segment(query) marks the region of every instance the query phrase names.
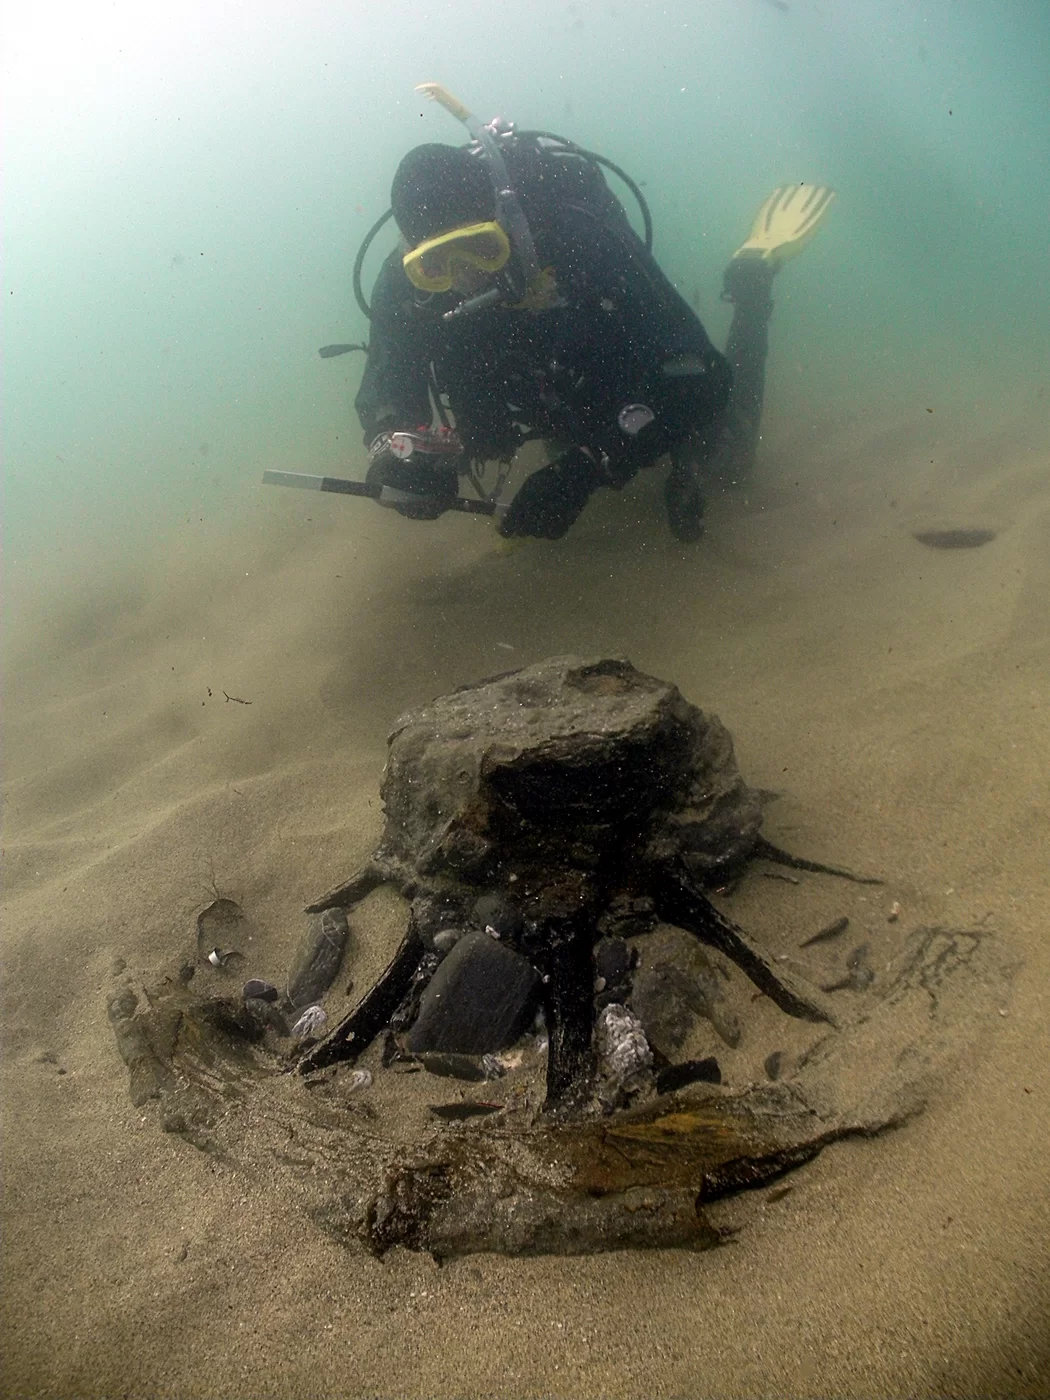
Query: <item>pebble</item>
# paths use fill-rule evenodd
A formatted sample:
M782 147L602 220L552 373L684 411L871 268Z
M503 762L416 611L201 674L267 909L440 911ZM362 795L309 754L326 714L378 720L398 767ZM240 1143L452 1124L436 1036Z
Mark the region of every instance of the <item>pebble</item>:
M710 1056L699 1060L690 1060L678 1064L666 1066L657 1073L655 1082L658 1093L674 1092L694 1082L705 1082L715 1084L722 1084L722 1077L717 1058Z
M875 973L868 963L869 944L865 943L856 947L848 956L846 964L852 977L853 990L860 991L866 989L874 981Z
M439 965L421 997L418 1017L405 1039L408 1050L415 1055L430 1052L476 1055L499 1051L513 1044L530 1027L539 989L539 977L531 963L501 941L479 932L460 939Z
M672 961L659 961L635 973L629 1002L631 1009L639 1018L651 1044L669 1059L681 1047L691 1029L695 1016L701 1015L708 1019L722 1040L731 1048L737 1048L741 1038L741 1028L736 1014L726 1003L713 968L701 966L702 954L694 954L691 966L683 967Z
M619 985L625 981L631 969L631 949L623 938L616 936L604 936L594 945L593 955L596 975L605 981L606 986Z
M258 978L251 978L244 985L242 994L245 999L259 999L266 1002L276 1002L279 997L278 989L270 983Z
M496 1056L489 1054L478 1056L445 1052L422 1053L419 1058L425 1070L437 1076L462 1079L467 1081L478 1082L498 1078L502 1075L503 1069Z
M320 1005L312 1005L305 1008L291 1029L291 1035L296 1041L301 1041L311 1037L316 1037L324 1028L327 1022L327 1015Z
M331 908L312 918L310 926L299 946L288 977L287 1005L295 1011L318 1004L337 977L349 939L349 925L343 909Z
M371 1088L373 1084L373 1073L367 1069L360 1068L353 1070L342 1082L348 1093Z

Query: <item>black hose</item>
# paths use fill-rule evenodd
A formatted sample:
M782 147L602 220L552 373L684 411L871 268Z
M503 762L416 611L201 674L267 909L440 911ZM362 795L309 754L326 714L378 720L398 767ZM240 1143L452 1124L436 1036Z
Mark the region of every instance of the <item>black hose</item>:
M388 209L372 226L366 234L359 249L353 268L353 288L356 301L366 317L370 320L371 316L370 306L365 299L361 283L361 275L363 264L369 248L375 237L383 226L393 215L392 209Z
M608 158L580 146L559 134L542 130L529 130L517 133L520 137L535 138L543 138L557 142L569 151L610 170L628 186L637 201L643 222L645 248L651 253L653 241L653 224L648 204L637 183L620 167Z

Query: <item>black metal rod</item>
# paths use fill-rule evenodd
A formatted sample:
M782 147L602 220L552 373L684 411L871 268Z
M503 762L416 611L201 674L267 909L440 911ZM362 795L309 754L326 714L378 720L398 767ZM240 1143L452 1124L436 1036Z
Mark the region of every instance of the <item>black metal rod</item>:
M271 470L266 470L262 478L264 484L335 493L379 500L383 489L380 485L374 485L361 481L337 477ZM445 505L446 509L467 513L491 515L496 511L495 501L463 497L455 497Z

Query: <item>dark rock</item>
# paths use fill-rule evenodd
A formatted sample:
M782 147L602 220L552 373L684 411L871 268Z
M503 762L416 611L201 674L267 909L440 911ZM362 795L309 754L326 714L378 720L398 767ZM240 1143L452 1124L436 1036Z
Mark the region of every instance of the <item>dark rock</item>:
M349 928L345 912L340 909L329 909L311 919L309 928L299 946L288 977L287 1005L292 1010L299 1010L319 1003L337 976L344 957L349 937Z
M664 1055L669 1056L679 1049L689 1034L697 1009L697 995L695 986L681 969L672 964L662 962L638 971L635 975L629 1005L641 1022L650 1043Z
M441 876L481 883L493 875L505 855L504 840L513 834L516 859L528 865L538 856L544 864L563 862L568 846L582 868L621 845L627 832L640 826L650 842L645 856L660 863L679 858L690 874L700 876L747 859L761 823L760 803L740 777L728 732L714 716L706 716L685 701L675 687L614 658L585 663L576 657L557 657L521 671L458 690L400 718L391 739L382 792L387 817L380 857L385 864L410 871L421 881Z
M770 1080L775 1081L781 1077L784 1064L784 1052L777 1050L768 1055L764 1062L765 1073Z
M279 998L279 993L276 987L262 979L252 978L244 983L243 994L245 1000L256 998L266 1002L276 1002Z
M674 1092L696 1082L703 1082L721 1084L722 1078L720 1067L716 1058L712 1056L701 1059L685 1061L679 1064L666 1066L656 1074L655 1086L659 1094Z
M513 942L521 935L524 921L521 911L505 899L495 894L489 894L479 897L474 903L472 912L474 921L482 930L489 926L494 927L501 937Z
M607 989L616 987L626 982L632 963L631 949L622 937L607 936L600 939L595 946L593 953L596 977L602 978Z
M452 928L444 929L434 936L432 943L434 951L445 955L456 945L464 935L464 931Z
M681 1046L698 1016L705 1017L731 1049L739 1045L741 1032L738 1018L725 1001L723 993L724 979L697 941L678 929L664 928L650 938L644 946L643 965L634 975L630 1004L644 1026L651 1044L670 1060Z
M465 932L468 921L462 900L445 895L431 894L418 894L412 901L412 918L417 933L424 946L429 950L448 951L448 946L440 950L437 939L449 931Z
M850 990L858 993L866 991L875 980L875 973L867 961L868 943L856 947L848 956L846 962L846 973L841 977L823 985L822 990L827 991Z
M654 899L646 895L636 895L620 894L615 897L598 922L599 931L604 935L628 938L643 935L651 931L657 922Z
M854 990L861 991L866 990L874 980L875 974L868 961L869 944L865 943L860 945L853 950L847 958L847 967L853 979L852 985Z
M540 984L538 974L527 960L486 933L474 933L460 940L438 967L421 998L418 1018L407 1036L407 1046L413 1054L436 1051L469 1054L482 1054L504 1048L519 1038L530 1025Z

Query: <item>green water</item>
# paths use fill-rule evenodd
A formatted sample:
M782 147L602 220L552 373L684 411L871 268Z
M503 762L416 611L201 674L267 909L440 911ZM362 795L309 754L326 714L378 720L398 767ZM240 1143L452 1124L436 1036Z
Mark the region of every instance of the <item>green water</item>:
M903 419L927 406L976 432L1011 416L1044 418L1048 362L1047 203L1050 163L1050 9L1034 0L881 0L877 2L738 0L661 4L484 5L178 4L170 10L89 1L41 5L8 20L4 294L4 445L8 558L14 571L66 548L121 547L196 511L219 523L249 515L263 468L360 473L360 432L351 408L361 357L320 361L317 346L368 335L350 288L350 267L362 234L386 206L390 177L403 151L420 140L460 141L463 132L445 113L414 96L415 82L438 78L486 119L499 111L524 126L550 127L609 155L642 181L655 218L657 255L719 341L728 321L719 297L721 268L770 187L794 178L833 183L840 198L816 244L780 278L770 377L770 413L786 420L881 412Z

